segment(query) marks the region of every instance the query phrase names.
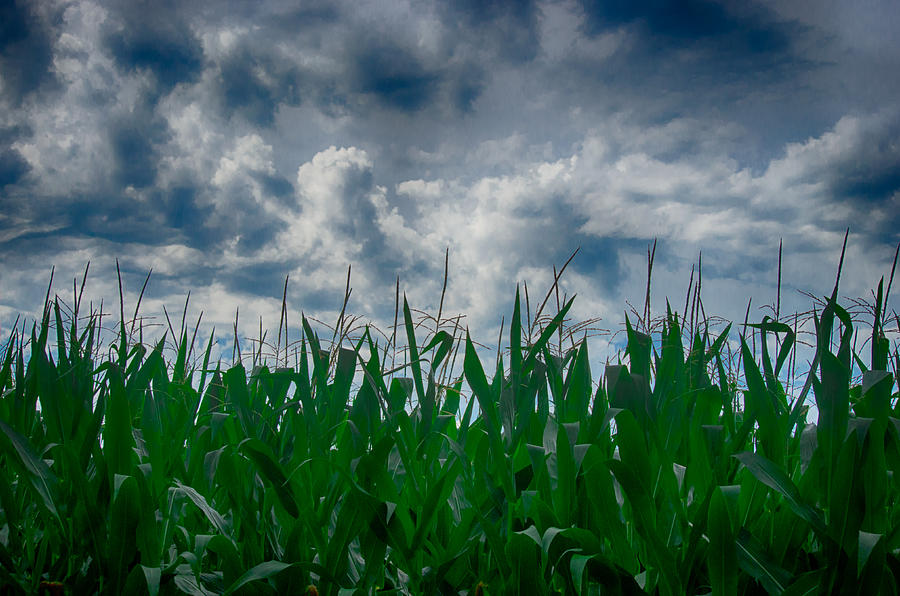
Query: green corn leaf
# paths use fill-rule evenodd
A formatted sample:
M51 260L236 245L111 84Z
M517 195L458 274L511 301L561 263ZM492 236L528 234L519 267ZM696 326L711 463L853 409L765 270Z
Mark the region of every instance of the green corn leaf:
M884 539L885 535L860 531L858 535L858 573L861 575L865 566L873 552Z
M849 556L853 556L857 549L859 532L865 510L865 501L861 482L858 477L859 469L858 455L859 443L854 432L844 441L831 477L832 483L830 491L829 514L829 524L832 536L837 544L843 548Z
M518 390L518 383L522 380L524 372L522 365L523 361L522 344L521 300L518 283L517 285L512 317L510 321L509 341L510 353L510 375L513 382L513 388L514 392Z
M58 366L63 369L69 368L69 360L66 348L65 333L65 326L62 319L58 298L53 301L53 309L56 322Z
M409 360L412 370L417 399L421 403L425 396L425 394L418 348L416 342L414 325L412 319L410 309L404 294L403 308L404 324L407 337L409 356Z
M645 334L634 330L630 324L630 320L626 314L626 324L627 340L626 353L630 359L630 372L634 375L638 375L645 379L649 380L650 376L650 358L652 342L652 338Z
M636 595L645 593L634 579L632 575L613 564L601 555L572 554L569 566L575 588L575 594L595 594L596 584L605 587L613 594Z
M328 371L328 366L327 359L322 358L322 351L317 337L305 316L302 319L305 341L309 343L310 353L313 363L313 372L315 393L319 399L319 403L323 403L328 393L327 383ZM311 411L320 414L318 408L312 408ZM301 377L305 371L301 367ZM306 355L304 350L304 362Z
M150 593L151 589L147 582L146 575L141 565L134 565L131 569L126 578L121 593L126 594L139 594ZM156 591L158 592L158 585Z
M143 572L149 596L158 596L162 577L162 573L160 568L141 565L140 567Z
M137 482L133 477L116 474L115 479L116 485L110 515L108 541L108 571L111 580L113 593L125 593L126 582L133 569L137 552L136 531L140 522L140 499Z
M174 577L173 582L179 590L192 596L213 596L215 593L207 589L198 581L197 574L188 565L183 565L179 571Z
M274 458L269 448L260 440L253 438L247 438L239 444L238 449L247 457L254 462L261 473L271 484L281 504L290 515L296 519L299 515L299 509L287 478L282 468Z
M730 322L716 339L704 355L704 360L707 364L720 355L723 347L728 338L732 325Z
M859 580L857 584L857 593L861 596L869 594L881 594L887 578L891 573L885 573L889 568L887 564L886 541L884 535L865 532L859 532L858 564Z
M623 411L616 418L617 430L616 439L622 463L630 469L641 486L644 493L651 494L651 468L650 457L643 431L638 424L634 416L628 411Z
M523 374L529 373L535 365L537 357L544 349L552 336L557 330L562 323L566 315L574 302L575 296L573 296L564 305L557 314L544 329L536 342L530 346L527 352L522 366Z
M187 372L186 368L187 362L188 343L187 330L185 330L181 336L178 346L176 357L173 370L173 382L180 383L185 382Z
M33 326L31 333L31 355L27 360L27 368L24 378L25 392L28 409L23 416L31 423L38 417L31 413L35 410L40 396L41 417L46 424L48 434L52 437L61 437L62 420L59 407L54 401L56 397L52 382L56 375L49 362L46 353L46 339L47 331L44 327L40 332L40 337L35 336L36 330ZM25 360L20 355L19 362L24 364ZM28 427L20 425L20 429L30 428L30 423Z
M578 347L573 365L570 367L565 386L564 401L566 405L566 415L561 422L573 422L586 419L589 415L589 407L593 386L587 342L582 342Z
M523 594L528 593L543 593L546 589L546 583L541 572L541 552L532 539L519 533L515 533L509 536L504 553L509 563L512 573L511 582L507 588L511 593Z
M470 387L486 420L487 432L499 443L499 432L500 424L497 411L497 399L487 381L482 365L467 331L464 364L464 370L466 379Z
M201 368L201 377L198 386L198 390L201 394L205 392L206 384L206 379L209 372L209 363L215 332L215 328L213 328L206 347Z
M193 488L182 483L176 479L175 484L176 488L184 494L197 506L210 522L216 530L225 536L230 536L230 531L228 524L220 513L210 505L204 497Z
M419 405L420 422L419 429L420 437L426 438L431 432L437 406L434 373L433 369L428 371L427 386L424 398ZM423 450L427 442L423 440L419 443Z
M432 338L421 350L419 354L425 354L437 346L438 348L432 360L431 364L432 370L436 370L444 359L449 353L453 343L453 337L445 331L439 330Z
M826 580L824 570L815 570L800 575L794 579L786 589L782 592L782 596L814 596L822 593L823 588L823 584Z
M776 402L769 388L765 383L762 375L744 338L742 336L741 343L745 376L748 390L744 393L748 408L759 423L759 434L765 456L772 460L779 463L783 460L785 448L784 442L785 436L785 430L780 420Z
M380 367L377 356L377 351L373 351L369 362L363 365L364 382L352 403L349 416L350 420L360 429L364 436L368 437L377 436L371 440L375 441L381 429L381 417L382 409L387 414L387 391L380 377Z
M346 570L348 563L348 549L362 526L370 521L372 513L367 506L367 499L360 491L351 489L345 496L336 517L324 556L323 564L337 577L342 577Z
M752 452L742 452L732 456L742 463L760 482L773 489L784 497L792 511L799 517L807 521L816 533L821 537L825 537L827 533L824 521L820 512L802 500L799 490L782 469L763 456Z
M573 446L564 427L557 432L555 449L557 478L556 483L557 488L553 496L553 502L555 513L566 527L572 522L573 511L576 505L575 496L577 469L573 451Z
M605 372L605 376L607 384L609 397L609 405L616 409L625 409L631 412L635 418L649 424L650 405L649 401L650 397L646 389L646 385L641 378L632 376L626 367L621 365L607 365Z
M813 376L813 386L819 415L817 426L819 447L824 450L828 462L833 465L847 431L849 412L849 386L850 374L837 357L826 351L821 356L822 378L820 382Z
M792 328L788 325L784 323L778 322L768 316L764 316L761 324L750 324L747 326L761 330L761 344L763 355L763 363L767 384L771 390L774 390L776 379L780 372L783 365L790 353L794 342L795 336ZM783 333L785 336L776 359L776 364L773 370L766 335L769 331L776 334Z
M601 534L610 541L612 558L616 564L630 571L637 572L637 560L628 538L625 522L622 518L620 506L616 498L613 475L604 460L604 454L598 446L590 445L583 462L586 485L591 488L587 491L588 503L582 503L582 507L592 509Z
M720 488L716 487L713 492L708 515L707 532L709 539L709 548L708 565L713 595L719 595L736 594L738 589L738 569L736 543L736 535L726 499Z
M742 528L739 532L736 542L739 566L747 573L758 581L769 594L782 594L786 589L790 581L791 576L788 572L773 561L771 557L751 534Z
M356 350L345 348L340 348L335 369L333 385L333 410L339 411L348 404L349 394L355 376L357 355Z
M246 371L242 364L238 363L227 371L223 378L223 384L225 388L225 401L233 410L241 424L244 434L248 436L255 436L256 418L251 407L251 397L248 387Z
M0 419L0 428L3 432L2 446L7 455L7 461L11 462L27 480L29 484L39 497L41 503L54 519L61 523L60 516L56 506L55 491L57 479L45 462L38 457L26 438L19 434L4 421Z
M610 460L606 462L620 484L629 502L634 519L636 530L644 541L652 557L649 564L658 570L660 578L660 588L662 593L674 595L678 592L678 588L681 584L674 558L657 532L656 521L656 508L646 489L646 481L642 481L631 467L623 461Z
M13 485L6 477L0 483L0 509L5 514L6 522L10 528L15 528L19 527L20 519L23 509L17 501L13 492ZM0 546L16 549L20 547L20 540L17 532L13 532L8 535L8 542L5 546L0 542ZM12 562L0 561L0 567L13 568ZM7 443L4 439L1 443Z
M446 467L436 481L429 489L422 504L422 508L418 516L416 532L412 538L411 545L412 550L419 549L424 540L427 533L431 531L434 520L439 511L440 504L445 503L460 471L461 467L459 459Z
M251 568L232 584L223 592L223 596L232 594L244 586L252 582L264 580L274 576L280 573L291 566L290 564L274 560L261 563Z

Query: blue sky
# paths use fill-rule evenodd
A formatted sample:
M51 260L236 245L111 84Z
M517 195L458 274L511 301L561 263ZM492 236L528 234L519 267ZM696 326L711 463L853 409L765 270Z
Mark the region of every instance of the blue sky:
M465 313L475 338L493 344L501 315L509 315L516 284L527 280L533 301L551 285L553 268L581 247L562 280L564 292L577 294L575 318L601 317L600 327L619 329L627 302L643 305L647 246L657 239L652 304L682 309L692 266L702 253L705 311L741 321L750 296L756 321L765 313L756 307L774 302L778 244L784 240L783 311L811 306L799 292L829 293L846 227L851 229L841 294L864 297L889 269L900 234L900 48L894 29L900 19L900 4L890 0L844 1L460 2L116 2L3 1L0 6L0 323L5 336L17 314L37 313L53 266L57 267L54 290L70 297L72 280L91 262L85 300L106 299L106 311L116 312L115 258L122 264L128 302L133 305L148 270L154 269L141 311L147 315L180 312L186 293L193 292L189 317L227 334L239 304L246 334L256 334L259 315L267 328L277 328L285 274L292 325L300 310L333 321L340 307L349 263L353 265L351 311L383 325L393 319L395 279L415 307L436 311L449 247L450 275L444 313Z

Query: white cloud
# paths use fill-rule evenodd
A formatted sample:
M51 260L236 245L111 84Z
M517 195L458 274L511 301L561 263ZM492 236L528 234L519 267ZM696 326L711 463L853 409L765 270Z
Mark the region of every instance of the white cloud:
M116 109L127 109L128 101L139 93L140 81L134 77L123 78L117 73L111 58L101 50L100 33L107 12L97 4L86 2L70 6L63 12L63 20L53 56L53 69L64 85L61 97L48 96L49 101L37 100L25 105L21 111L10 112L15 124L26 124L33 129L34 135L13 145L28 162L39 194L68 196L96 189L98 174L110 160L110 152L101 132L103 123ZM98 105L98 99L106 95L112 84L121 92L114 98L107 98L112 105Z
M784 155L758 176L725 155L714 156L711 151L665 160L648 153L635 130L634 151L615 154L601 132L587 135L579 150L564 159L521 166L511 175L479 178L468 184L443 180L411 180L398 184L397 192L412 199L419 213L400 228L419 246L450 245L454 273L450 286L455 305L481 324L489 324L498 308L505 312L512 282L534 273L535 246L551 241L557 259L566 233L574 231L573 222L584 220L578 231L601 238L663 240L677 263L689 265L703 249L706 270L732 271L743 278L738 292L724 292L725 286L708 281L722 300L711 299L708 304L726 308L728 316L737 316L735 295L773 285L778 241L784 238L792 288L827 288L844 229L840 223L865 219L865 214L852 204L835 204L820 184L806 184L801 181L859 150L861 139L853 120L843 119L821 137L786 147ZM595 280L570 273L583 296L603 296L602 280ZM666 281L655 287L660 293L683 292L687 271L672 276L660 273ZM643 266L629 266L623 288L640 293L645 282ZM600 316L616 316L607 302L599 301ZM771 262L773 267L755 272L747 262ZM847 280L847 287L862 288L873 280ZM760 216L759 210L775 206L781 212ZM661 131L651 129L642 136L655 139ZM803 266L804 259L817 258L815 267ZM876 274L877 265L870 265L865 273ZM621 259L631 254L622 248Z
M91 257L107 279L94 285L109 297L118 294L98 256L117 254L133 269L151 268L175 279L201 262L216 273L194 295L211 305L207 320L228 321L238 301L252 319L255 309L277 318L278 303L246 295L226 282L235 271L283 265L297 294L335 295L339 302L347 265L353 263L354 305L366 315L393 303L393 276L400 275L414 307L438 303L445 247L450 247L450 284L445 311L467 313L477 339L486 341L510 306L516 281L528 279L533 301L551 282L551 269L582 243L585 251L563 280L566 290L580 295L575 309L620 323L623 298L642 299L644 246L659 237L669 260L658 255L655 291L682 301L691 263L702 248L710 292L727 308L743 308L743 296L773 286L778 239L785 238L786 279L802 289L827 290L845 226L851 222L859 243L851 241L846 287L864 289L875 280L890 248L864 239L900 213L900 194L867 203L837 197L835 188L854 159L890 172L895 151L878 133L897 119L890 114L870 115L829 99L825 117L790 130L756 130L755 116L782 112L753 102L811 84L808 79L763 82L751 98L732 103L733 86L701 80L693 90L679 73L653 68L651 83L635 82L658 55L629 57L639 33L629 28L586 36L583 10L570 1L541 3L537 22L540 47L535 57L499 58L497 46L473 41L434 4L395 2L338 8L332 18L295 36L269 25L280 8L264 7L236 27L197 12L186 27L201 38L203 71L152 97L152 74L115 62L103 38L118 13L92 1L69 3L55 29L53 65L61 86L0 118L29 128L12 145L31 166L32 194L58 204L100 191L151 202L183 187L194 193L196 213L171 228L159 209L161 232L174 236L154 246L81 238L62 242L57 262L74 276ZM136 191L111 184L110 120L151 119L167 132L152 140L159 172L152 186ZM275 120L272 126L258 126L232 113L223 94L223 65L238 58L258 84L253 90ZM389 90L374 109L375 92L359 92L359 63L380 47L387 60L403 55L409 67L376 79ZM27 217L24 209L1 223L0 242L52 232L69 222ZM391 84L420 91L425 104L407 111L390 93ZM266 176L294 182L294 194L276 197ZM747 146L760 146L757 164L735 157ZM43 265L17 252L12 269ZM6 274L6 287L43 281ZM262 239L249 250L241 242L257 231ZM115 213L104 232L115 233ZM819 122L837 120L824 133ZM827 90L854 83L828 83Z
M213 185L222 188L240 179L248 172L261 172L271 174L275 172L272 162L272 147L266 144L258 134L252 134L236 139L233 148L220 159L218 168L214 174L211 181Z
M354 183L358 183L360 176L371 176L372 163L365 151L352 147L339 149L333 146L316 154L311 161L300 166L297 173L298 194L301 198L301 204L309 208L309 217L322 221L332 221L346 217L346 208L345 199L357 199L356 188L351 187Z
M284 222L285 228L259 253L250 257L243 257L236 251L229 251L228 257L230 261L249 264L255 261L282 262L299 259L303 262L302 268L291 273L296 278L301 275L305 290L343 288L344 280L338 272L345 271L348 264L358 265L367 256L361 253L367 241L376 240L383 233L382 225L396 233L402 226L402 221L392 224L392 216L384 199L385 189L374 184L372 176L372 163L365 151L354 147L343 148L331 147L320 152L298 168L296 182L296 209L281 208L272 212ZM365 282L368 272L357 268L353 284Z

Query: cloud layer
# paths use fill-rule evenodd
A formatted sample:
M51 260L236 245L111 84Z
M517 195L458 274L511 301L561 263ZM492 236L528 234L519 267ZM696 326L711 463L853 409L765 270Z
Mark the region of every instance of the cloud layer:
M450 252L450 278L445 312L465 312L476 335L489 342L521 281L541 295L552 282L552 268L580 248L564 279L563 290L579 294L575 317L604 317L607 327L618 326L626 300L642 302L647 245L658 239L654 303L679 302L702 250L707 309L737 320L751 294L758 304L773 301L778 242L785 241L785 290L829 291L845 228L852 228L845 293L862 296L887 271L900 228L900 79L886 75L900 63L898 44L877 19L851 25L840 1L814 12L803 1L743 3L684 0L641 5L613 2L463 2L305 3L300 10L283 3L127 3L42 1L4 3L0 37L0 325L39 308L51 264L68 281L92 261L91 296L116 297L115 258L120 260L129 293L135 295L149 268L154 272L145 308L179 305L190 289L208 324L227 328L236 310L276 322L286 274L291 308L330 317L340 308L347 266L353 265L351 309L383 322L392 321L396 278L414 306L437 310L446 248ZM875 2L872 13L897 10Z

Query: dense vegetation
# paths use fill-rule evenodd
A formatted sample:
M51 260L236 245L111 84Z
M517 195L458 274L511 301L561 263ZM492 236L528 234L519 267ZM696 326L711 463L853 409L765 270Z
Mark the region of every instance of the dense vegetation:
M389 370L387 352L368 329L352 342L341 333L328 351L304 317L296 366L211 366L209 341L202 363L191 364L189 330L174 333L175 356L166 361L166 336L150 347L134 340L121 307L117 339L101 357L97 315L79 319L78 300L68 312L48 295L43 316L27 337L13 331L0 366L0 578L3 594L31 593L226 594L236 593L403 594L727 594L894 593L900 584L900 409L895 381L899 355L885 335L882 284L874 296L869 351L864 358L851 347L855 321L837 302L837 287L815 317L814 361L800 395L785 392L785 365L798 343L794 327L767 316L740 334L741 383L729 378L723 353L731 326L713 337L702 323L685 332L684 318L669 309L655 329L626 320L625 364L609 364L595 385L585 341L560 354L549 343L565 323L572 299L532 331L517 290L508 331L508 349L487 372L471 339L436 328L424 339L404 298L401 326L409 345L406 365ZM446 373L460 351L464 374L445 382ZM774 362L768 346L776 335ZM808 421L813 400L818 417Z

